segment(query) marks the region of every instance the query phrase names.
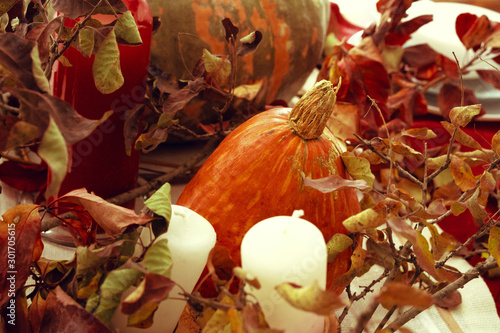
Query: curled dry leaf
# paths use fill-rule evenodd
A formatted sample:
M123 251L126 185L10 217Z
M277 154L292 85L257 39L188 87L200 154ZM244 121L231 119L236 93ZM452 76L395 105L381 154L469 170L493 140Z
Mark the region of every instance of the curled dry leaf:
M55 201L51 205L55 202L64 203L67 210L79 210L78 206L83 207L88 214L95 220L106 233L112 236L116 236L122 233L125 228L134 225L143 225L154 218L144 215L137 215L133 210L112 204L97 196L88 192L84 189L76 189L66 194ZM69 206L65 204L70 204Z
M372 172L370 162L366 158L362 157L358 157L352 156L345 154L344 153L341 157L347 172L356 180L364 180L370 188L373 187L373 182L374 184L375 177Z
M275 288L278 292L288 303L297 308L306 311L315 313L321 315L327 316L335 309L348 305L344 300L339 297L339 295L331 290L323 290L316 282L311 285L303 287L297 287L289 283L284 283L277 286Z
M349 232L361 232L367 229L374 228L378 227L382 225L386 222L385 218L379 213L373 209L370 208L363 211L344 220L343 224Z
M328 262L333 262L338 254L342 253L343 252L353 244L353 242L352 238L344 234L339 233L335 234L334 234L326 244L328 253Z
M363 180L348 180L341 177L337 175L333 175L326 177L317 179L313 179L306 177L302 172L302 176L304 181L304 185L311 187L324 193L328 193L345 189L351 188L355 188L361 190L367 190L372 188Z
M376 298L376 299L384 308L389 309L393 306L413 306L423 310L428 308L434 304L434 300L432 296L429 292L411 286L400 282L390 282L385 284Z
M421 140L427 140L432 139L437 137L436 133L430 129L426 128L412 128L408 129L404 129L401 134L403 136L407 136Z
M210 252L207 261L207 266L208 270L212 277L212 280L218 285L223 285L230 280L233 274L233 270L236 266L235 262L234 262L230 256L229 251L226 247L216 245Z
M231 63L228 59L216 56L211 54L207 49L203 49L203 56L202 56L206 70L209 74L210 73L219 85L223 86L227 84L230 76L232 67Z
M121 311L125 314L132 314L151 303L157 305L167 297L169 293L176 284L171 279L159 274L151 273L147 273L142 280L137 288L130 294L127 297L122 303Z
M475 177L472 172L471 167L460 158L453 158L449 166L454 180L455 182L460 188L463 191L474 189L476 185L476 181Z
M80 331L85 332L95 332L110 333L113 331L95 316L91 313L87 311L73 299L58 285L53 291L49 292L47 297L45 310L43 312L43 317L41 320L41 326L44 331L50 332L71 333Z
M469 105L461 107L455 107L450 110L449 116L451 123L457 127L464 127L468 125L476 115L480 114L481 110L481 104L477 104L475 105Z
M499 253L500 247L500 227L493 227L490 231L488 239L488 249L490 253L497 261L500 265L500 257Z

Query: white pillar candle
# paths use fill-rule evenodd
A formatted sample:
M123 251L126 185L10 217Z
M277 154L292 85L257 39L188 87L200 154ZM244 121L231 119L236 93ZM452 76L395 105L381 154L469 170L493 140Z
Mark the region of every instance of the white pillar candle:
M164 239L168 239L168 244L172 257L172 264L171 279L182 286L187 292L191 292L199 278L206 264L210 250L214 247L216 240L216 234L211 224L205 219L195 212L185 207L177 205L172 205L172 216L167 232L158 237L157 240ZM186 300L171 299L167 299L160 303L158 310L154 313L154 325L146 331L150 332L156 332L169 333L173 332L186 304ZM120 332L145 332L142 329L127 327L127 319L118 308L112 320L112 326L116 329L120 329ZM177 285L169 292L169 298L183 298L183 296L179 295L182 291Z
M242 268L260 281L261 289L256 289L248 285L246 291L256 297L271 328L284 330L285 333L324 332L324 317L295 308L285 301L275 290L276 286L287 281L302 286L308 286L317 281L320 287L326 288L327 262L327 251L324 238L320 230L310 222L300 218L302 211L297 211L291 216L280 216L267 219L256 224L247 232L242 241L241 252Z

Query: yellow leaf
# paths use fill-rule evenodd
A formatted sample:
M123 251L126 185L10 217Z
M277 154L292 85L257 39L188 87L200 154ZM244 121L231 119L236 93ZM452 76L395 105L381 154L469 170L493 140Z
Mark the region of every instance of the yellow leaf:
M438 136L431 130L425 127L426 128L417 128L403 129L402 133L400 134L403 136L408 136L416 138L422 140L426 140L434 138Z
M490 254L496 259L500 266L499 245L500 247L500 227L493 227L490 231L488 241L488 249Z
M495 133L492 139L492 147L496 154L500 156L500 130L496 133Z
M360 232L370 228L375 228L385 223L385 219L378 213L373 209L370 208L350 217L343 221L343 224L346 229L351 232Z
M343 234L337 233L339 234L334 234L327 244L326 243L328 254L328 262L333 262L337 255L341 253L351 246L353 243L353 239L348 236Z
M67 173L69 157L64 138L52 117L50 117L48 126L42 138L38 151L38 155L47 163L49 171L48 179L48 183L45 196L48 200L57 196L63 180Z
M453 124L458 127L463 127L467 126L469 122L473 119L473 117L479 114L481 110L481 104L472 105L460 107L456 107L452 108L449 114L450 119Z
M111 31L102 43L96 53L92 70L95 84L99 91L104 94L109 94L119 89L124 83L124 78L122 74L120 63L120 53L114 31Z
M228 81L229 77L231 73L231 64L229 60L221 58L211 54L207 49L203 49L203 54L202 56L206 70L207 72L212 74L218 83L223 87Z
M295 307L302 310L326 316L336 309L347 305L336 293L331 290L323 290L316 282L311 285L304 287L296 287L289 283L284 283L276 286L276 289L281 296L290 304Z
M481 150L482 150L482 146L473 138L469 135L464 132L463 130L459 128L455 136L455 140L461 144L474 149ZM454 132L454 127L451 123L444 121L440 122L446 130L451 134Z
M364 180L372 188L374 183L375 177L371 171L371 166L369 161L363 157L359 157L351 156L345 154L341 156L341 157L344 164L348 173L355 179L360 180Z
M475 188L476 184L476 180L469 165L459 158L453 158L450 164L450 169L454 180L463 192Z

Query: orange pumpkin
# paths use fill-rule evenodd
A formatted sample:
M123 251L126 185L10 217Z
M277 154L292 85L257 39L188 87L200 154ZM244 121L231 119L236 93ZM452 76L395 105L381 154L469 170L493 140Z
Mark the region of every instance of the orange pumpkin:
M330 7L328 0L309 1L263 0L210 1L206 0L148 0L153 14L160 17L161 27L152 35L151 62L165 73L171 74L178 79L190 79L189 73L202 55L204 47L214 54L228 54L224 28L221 22L225 18L230 18L234 25L239 28L239 39L256 30L263 32L263 38L253 54L238 58L237 85L252 84L260 81L261 87L251 104L253 109L260 111L263 106L277 100L289 101L303 85L313 69L320 63L324 42L329 21ZM203 119L205 115L197 113L210 113L214 103L203 103L213 96L204 96L195 100L180 113L194 119ZM179 33L184 33L180 38L179 49Z
M351 189L341 190L329 193L324 193L304 185L303 176L315 179L329 176L334 174L347 177L340 156L343 145L324 128L335 104L336 92L329 81L320 81L292 108L276 108L257 114L242 124L226 137L183 190L176 204L191 208L212 223L217 234L218 245L226 246L235 261L240 262L240 244L245 233L256 223L267 218L280 215L291 215L294 210L305 210L303 218L315 224L322 232L327 242L335 233L347 233L342 223L348 217L360 211L360 206L355 190ZM351 251L347 250L337 256L328 268L328 281L331 285L333 278L347 271L349 267Z

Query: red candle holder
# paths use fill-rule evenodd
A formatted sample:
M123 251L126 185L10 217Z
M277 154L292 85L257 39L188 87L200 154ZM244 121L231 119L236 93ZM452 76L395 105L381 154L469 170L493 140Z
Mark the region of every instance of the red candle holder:
M127 155L125 147L124 128L127 111L144 102L146 89L146 82L149 59L153 19L148 3L144 0L123 0L125 4L132 14L138 27L143 44L137 46L119 45L121 70L124 78L124 85L112 94L103 94L96 88L92 72L94 56L88 57L83 56L77 49L70 47L63 54L73 66L69 67L63 66L60 62L56 62L53 71L53 95L73 105L77 112L88 119L100 119L106 111L113 110L113 114L90 134L87 138L76 143L72 148L71 156L72 163L58 193L62 195L74 189L83 187L106 199L135 188L137 183L139 160L139 151L132 150L131 154ZM67 20L65 25L74 25L75 21ZM125 205L132 208L134 203L130 202Z

